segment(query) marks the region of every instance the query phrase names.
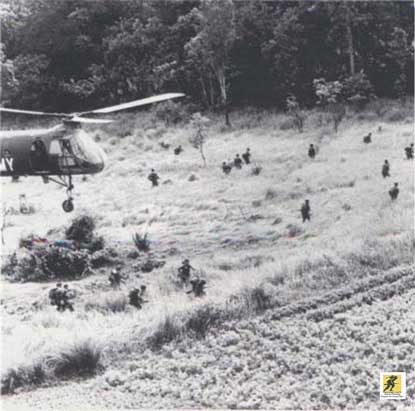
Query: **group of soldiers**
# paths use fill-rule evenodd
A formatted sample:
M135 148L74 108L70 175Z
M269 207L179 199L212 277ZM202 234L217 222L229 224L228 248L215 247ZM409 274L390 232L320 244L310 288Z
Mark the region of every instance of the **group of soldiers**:
M232 162L229 161L227 162L224 161L222 164L222 170L226 175L230 174L231 171L233 167L234 167L238 169L242 169L243 163L247 164L247 165L251 163L251 155L250 148L247 148L245 152L244 152L241 157L238 153Z
M134 288L130 291L128 295L129 299L129 304L133 306L138 309L141 309L144 303L148 302L144 298L146 291L146 286L141 284L140 288ZM108 278L111 288L118 289L121 285L121 283L125 282L126 277L121 274L121 266L118 266L112 270Z
M51 305L56 306L58 312L63 312L67 309L72 312L74 311L73 303L71 302L75 297L75 291L70 289L66 283L62 288L62 283L57 283L55 287L49 291L49 297Z
M301 214L303 223L306 221L310 221L311 214L311 210L309 200L305 200L300 209ZM399 194L399 183L395 182L391 189L388 192L391 199L393 201L397 199ZM383 164L381 172L383 178L390 177L390 163L386 158ZM404 151L407 159L409 160L414 158L414 143L411 143L409 146L405 147ZM313 159L315 158L317 151L313 144L310 144L308 151L308 156ZM368 144L372 142L371 138L373 133L369 133L363 137L363 143Z
M186 286L190 284L192 289L185 293L189 294L193 293L195 297L201 297L206 294L205 290L206 282L205 280L199 278L195 278L191 280L191 272L196 270L190 265L190 261L186 258L182 263L182 264L178 269L178 279L182 285Z

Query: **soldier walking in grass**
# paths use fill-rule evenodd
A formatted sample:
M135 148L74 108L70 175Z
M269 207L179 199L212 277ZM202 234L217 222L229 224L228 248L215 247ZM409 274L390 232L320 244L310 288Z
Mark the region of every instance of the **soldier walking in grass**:
M315 148L313 144L310 144L308 151L308 156L312 159L314 159L316 154L316 152Z
M191 287L192 285L192 290L185 292L188 294L189 294L193 293L195 297L201 297L205 295L206 295L205 289L206 283L206 281L205 280L195 279L190 281Z
M250 148L247 148L245 152L245 153L242 154L242 157L246 164L250 164L251 161L250 160L251 157Z
M118 265L116 268L112 270L109 277L109 281L112 288L119 288L121 284L122 281L123 283L123 278L120 272L120 268Z
M309 202L308 198L307 200L306 198L305 203L303 203L301 207L301 212L303 224L306 220L310 221L311 214L311 210Z
M405 150L406 158L409 160L414 158L414 143L411 143L410 146L406 147Z
M151 169L151 173L149 174L148 179L149 180L152 182L152 187L154 187L158 186L158 181L160 178L157 173L156 173L154 169Z
M243 168L242 167L242 163L243 164L242 160L239 155L240 154L236 154L236 156L234 160L234 166L239 169Z
M385 161L382 167L382 174L383 178L390 177L390 166L388 160L385 160Z
M190 272L191 270L195 271L195 270L190 264L189 260L188 259L184 259L186 260L183 260L182 264L178 269L178 276L181 282L186 285L189 282L190 278Z
M372 133L369 133L369 134L363 137L363 142L366 144L368 144L372 142L371 137Z
M174 149L174 153L175 155L179 155L183 150L181 145L180 145Z
M389 194L391 198L392 201L396 200L398 196L399 192L398 184L399 183L395 182L393 187L389 190Z
M229 164L224 161L222 164L222 171L227 175L229 175L232 169L232 168Z

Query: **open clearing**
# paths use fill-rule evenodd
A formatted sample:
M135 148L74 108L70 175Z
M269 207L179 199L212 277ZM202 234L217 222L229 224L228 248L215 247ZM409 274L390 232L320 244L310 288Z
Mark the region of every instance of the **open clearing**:
M98 233L104 236L108 245L116 249L133 248L131 237L136 232L149 233L153 255L166 260L166 266L147 274L138 273L135 260L123 260L123 271L130 276L121 293L134 285L147 284L150 302L139 313L129 308L124 312L107 314L94 310L84 312L84 306L110 293L107 279L108 269L97 270L94 275L70 284L78 291L75 314L56 312L47 303L47 291L52 284L4 284L2 289L3 367L10 370L40 360L70 344L90 339L103 347L105 371L90 380L52 382L31 392L19 387L13 395L2 397L5 409L26 409L182 408L365 409L408 409L414 398L415 357L413 239L414 166L404 159L403 149L413 138L413 120L391 123L356 119L355 114L343 122L336 136L327 126L307 125L304 133L278 129L285 116L259 112L235 114L232 130L224 130L215 122L209 127L206 151L208 166L202 169L198 152L188 144L191 126L139 128L139 119L131 134L121 139L104 130L98 134L109 158L105 171L84 181L75 180L75 215L85 212L96 216ZM24 192L37 211L33 216L9 216L4 253L14 250L20 237L31 232L45 237L49 231L67 225L74 215L65 214L60 207L65 191L30 178L18 184L2 182L3 197L8 205L18 208L18 195ZM207 296L201 300L192 299L171 283L176 269L186 256L208 281ZM408 401L379 402L378 375L381 370L407 371ZM202 323L210 329L201 340L184 333L186 321L202 310L225 313L217 323ZM263 168L256 177L248 166L225 177L220 170L221 162L243 151L250 146L254 162ZM170 320L181 332L165 340L159 351L151 351L145 342ZM307 197L313 212L311 222L302 225L298 208ZM161 175L161 186L153 190L146 177L152 167ZM253 304L253 291L259 288L271 310ZM180 157L160 147L162 141L185 147ZM391 203L387 191L396 180L401 190L397 202ZM384 158L390 161L392 178L384 180L380 172ZM310 160L305 153L310 142L320 146L316 160ZM371 130L374 143L364 146L361 138ZM40 309L31 308L35 301Z

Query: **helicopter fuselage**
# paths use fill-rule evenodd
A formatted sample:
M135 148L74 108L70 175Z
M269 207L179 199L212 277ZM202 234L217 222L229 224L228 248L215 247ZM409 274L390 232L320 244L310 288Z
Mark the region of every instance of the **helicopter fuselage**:
M106 155L102 149L85 131L78 127L60 125L49 129L17 130L0 132L0 176L60 176L82 174L94 174L102 171L105 165Z

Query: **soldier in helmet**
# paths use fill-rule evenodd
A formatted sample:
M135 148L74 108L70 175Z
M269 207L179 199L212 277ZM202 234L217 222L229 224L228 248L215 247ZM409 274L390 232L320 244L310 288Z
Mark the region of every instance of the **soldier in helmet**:
M151 169L151 172L148 177L148 180L150 180L152 184L152 187L154 187L158 186L158 181L160 178L157 173L156 173L154 169Z
M245 152L245 153L242 154L242 157L246 164L250 164L251 153L250 152L250 148L247 148Z
M310 144L308 151L308 156L312 159L314 159L316 154L316 152L315 148L313 144Z
M231 165L230 165L224 161L222 164L222 171L227 175L229 175L231 171L232 168Z
M52 305L56 306L58 311L60 311L60 307L62 298L62 283L57 283L55 288L54 288L50 290L48 295L50 300L51 305Z
M239 155L240 154L236 154L236 156L234 160L234 166L239 169L243 168L242 167L242 163L243 164L242 160Z
M183 152L182 146L180 145L174 149L174 154L177 155L181 154L181 152Z
M75 298L75 294L74 290L69 289L69 287L66 283L63 287L62 306L62 311L64 311L67 309L72 312L74 311L73 303L69 300L73 300Z
M308 198L307 200L306 198L305 203L302 204L301 208L301 212L303 223L307 220L310 221L311 210L309 202Z
M414 157L414 143L411 143L410 146L406 147L405 150L406 158L409 159L413 159Z
M368 144L372 142L371 137L372 133L369 133L369 134L363 137L363 142L366 144Z
M195 271L195 270L190 264L189 260L188 259L184 259L186 260L183 260L182 264L178 269L178 276L180 280L183 284L188 284L188 283L190 279L190 272L191 270Z
M382 174L383 178L390 177L390 166L388 160L385 160L385 161L382 167Z
M116 267L116 268L112 270L108 279L112 288L119 288L124 279L123 278L120 271L121 271L121 267L119 266Z
M395 182L393 187L389 190L389 194L391 198L392 201L396 200L398 196L399 192L398 184L399 183Z
M195 297L201 297L205 295L206 295L205 289L206 283L206 281L204 280L199 279L195 279L190 281L191 287L192 285L192 290L188 291L187 290L187 294L193 293Z
M145 291L145 286L143 286L142 285L141 289L135 288L132 289L129 294L129 304L137 308L137 309L141 309L143 305L146 301L145 302L142 295ZM144 287L144 292L143 290L142 286L143 287Z

